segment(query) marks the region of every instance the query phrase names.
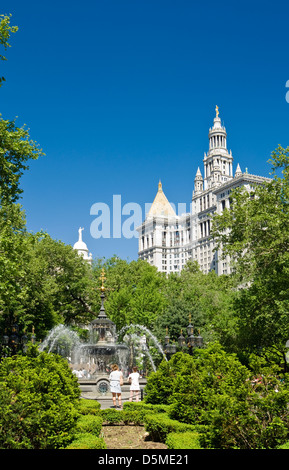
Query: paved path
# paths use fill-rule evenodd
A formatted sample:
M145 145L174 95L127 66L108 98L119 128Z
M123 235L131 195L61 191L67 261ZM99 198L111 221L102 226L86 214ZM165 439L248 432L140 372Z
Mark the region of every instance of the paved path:
M82 400L83 399L95 400L99 402L101 406L101 409L105 409L113 407L113 403L112 398L96 398L98 399L93 398L89 398L85 396L81 396ZM122 405L126 402L130 401L128 400L130 399L123 399L122 397Z

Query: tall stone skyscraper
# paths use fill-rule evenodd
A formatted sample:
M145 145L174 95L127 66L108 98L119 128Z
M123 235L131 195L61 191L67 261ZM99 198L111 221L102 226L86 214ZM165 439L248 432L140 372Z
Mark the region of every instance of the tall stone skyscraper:
M214 242L210 239L211 221L212 215L216 212L220 214L224 209L230 207L229 197L232 189L241 186L253 191L254 186L270 179L250 174L246 171L242 172L238 163L234 174L233 169L233 159L232 152L227 150L227 132L220 119L217 105L213 125L209 130L209 151L203 155L203 176L198 166L195 178L190 213L177 214L164 193L161 182L159 182L158 191L143 224L137 229L139 234L139 258L146 260L151 264L156 266L159 270L166 273L175 272L180 272L188 260L196 260L205 274L213 269L219 274L228 274L230 270L230 262L229 258L222 260L219 253L214 251Z

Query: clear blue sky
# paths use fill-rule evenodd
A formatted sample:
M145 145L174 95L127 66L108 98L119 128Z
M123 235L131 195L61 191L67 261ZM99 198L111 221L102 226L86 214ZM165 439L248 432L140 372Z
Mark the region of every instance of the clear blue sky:
M121 195L122 203L135 202L143 207L154 199L159 179L169 200L175 203L190 203L197 166L203 169L203 155L208 149L208 129L213 124L216 103L228 134L228 146L234 156L234 169L239 162L243 171L247 168L250 173L268 176L270 168L266 161L278 144L287 147L289 143L289 105L286 101L286 83L289 78L289 1L250 1L128 0L46 1L1 0L1 14L13 14L11 23L20 26L11 41L12 47L5 53L9 61L1 63L1 73L7 80L0 90L0 111L3 117L11 119L18 115L17 125L27 124L32 138L40 144L47 156L32 163L21 182L24 193L22 202L27 214L28 230L46 230L52 237L73 245L77 239L79 226L84 227L83 237L94 257L109 257L116 254L123 259L137 259L137 239L93 239L89 227L95 216L90 215L90 207L97 202L103 202L111 206L113 195Z

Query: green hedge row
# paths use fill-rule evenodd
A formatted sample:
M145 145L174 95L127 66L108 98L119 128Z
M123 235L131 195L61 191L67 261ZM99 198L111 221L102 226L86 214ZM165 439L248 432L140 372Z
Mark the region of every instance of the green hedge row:
M100 411L100 415L105 423L110 424L115 424L122 423L126 425L129 424L142 425L145 419L146 411L142 410L124 410L106 409Z
M145 419L145 428L153 440L160 442L165 442L168 434L173 432L176 433L183 433L187 431L195 432L196 431L194 426L189 424L182 423L176 420L170 418L165 414L154 414L146 414Z
M113 409L109 410L102 410L101 413L104 419L111 424L123 422L125 423L144 424L146 430L152 439L159 442L163 442L171 449L201 449L198 433L195 426L183 423L173 419L168 416L171 406L169 405L159 405L147 404L143 402L125 402L123 410L119 411Z
M91 415L83 415L78 418L76 425L76 434L89 433L91 433L97 436L99 436L100 433L102 428L102 423L103 421L101 416Z
M171 407L171 405L150 404L140 401L142 402L125 402L123 406L124 411L125 410L137 410L152 411L158 413L168 413Z
M122 410L108 409L100 410L100 404L95 400L81 400L80 410L81 415L77 422L77 426L75 438L66 449L106 449L105 441L100 436L101 430L103 423L112 424L117 424L121 423L125 424L144 425L146 430L154 441L165 443L169 449L200 449L199 435L195 426L183 423L170 418L168 414L170 407L169 405L157 405L147 404L143 402L126 402Z
M106 445L104 439L93 434L89 433L82 433L84 434L79 434L71 443L70 445L65 448L67 449L106 449Z
M95 400L80 400L80 412L81 414L77 421L76 426L75 438L65 449L106 449L106 445L104 440L101 436L99 438L102 427L103 420L100 414L100 403Z
M99 414L99 413L101 406L99 402L97 400L81 399L80 402L80 410L81 414L85 415L86 414Z
M169 449L200 449L202 448L199 440L199 434L196 432L187 431L183 432L174 432L168 433L165 442Z

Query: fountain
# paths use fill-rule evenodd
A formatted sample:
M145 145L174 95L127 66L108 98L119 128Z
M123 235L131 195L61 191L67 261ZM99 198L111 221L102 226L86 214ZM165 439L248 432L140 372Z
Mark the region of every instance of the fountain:
M137 331L139 330L144 332L145 338L148 336L149 339L151 339L156 348L157 349L158 349L162 357L167 361L167 358L160 343L159 343L157 339L148 328L142 325L138 324L132 324L124 326L118 333L118 338L122 336L123 333L127 330L133 329L133 330ZM153 371L156 371L156 368L148 347L146 341L142 341L142 350L145 355L147 355L150 361Z
M67 358L68 360L72 359L70 357L71 353L79 348L81 344L78 334L69 328L61 324L53 328L49 333L43 342L40 344L39 348L40 352L45 350L49 353L53 352Z
M165 352L157 339L147 327L139 324L126 325L117 334L116 325L106 316L104 305L105 293L104 281L105 277L103 269L101 276L102 283L101 289L101 307L98 315L88 326L89 338L87 342L81 341L78 335L70 328L63 325L59 325L52 329L38 349L59 354L67 359L73 371L78 379L83 398L100 399L111 399L109 383L110 366L114 363L118 364L124 375L124 385L121 390L124 399L129 398L129 384L126 380L131 368L135 363L135 357L136 343L140 351L138 359L140 360L147 356L150 362L152 370L157 371L146 340L150 340L159 352L162 358L168 361L166 355L170 356L176 352L176 345L169 342L168 331L165 337ZM181 334L178 340L179 348L183 349L186 345L190 349L203 347L203 339L200 335L194 336L193 327L190 314L187 330L188 334L187 339ZM143 377L139 384L144 386L147 380ZM139 333L143 332L143 338ZM135 331L134 335L131 330ZM118 341L122 338L122 342Z
M127 366L129 350L126 344L116 342L117 337L115 324L106 316L104 305L104 289L101 292L101 307L98 317L91 322L89 326L89 342L79 345L77 349L74 350L72 361L78 364L86 364L88 367L88 373L91 378L101 375L110 373L110 365L113 363L117 363L125 376L127 373Z
M78 379L83 397L96 399L110 397L109 380L110 366L114 363L118 364L123 373L125 382L129 372L128 367L130 361L132 364L131 349L126 343L126 339L132 340L132 335L124 334L127 330L132 329L138 332L140 330L150 337L156 347L164 358L165 356L160 344L151 332L145 327L141 325L129 325L122 328L118 334L116 332L116 325L107 317L104 306L105 293L104 280L104 271L102 271L101 278L102 282L101 291L101 306L98 316L90 324L88 328L89 336L88 341L85 342L81 341L77 333L70 328L63 325L59 325L52 329L38 349L59 354L66 358ZM138 334L136 339L141 350L141 356L148 356L153 370L156 370L154 363L146 343ZM122 393L129 394L129 383L124 383L122 389ZM147 379L142 379L140 383L145 385ZM117 341L124 335L122 342Z

